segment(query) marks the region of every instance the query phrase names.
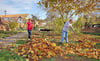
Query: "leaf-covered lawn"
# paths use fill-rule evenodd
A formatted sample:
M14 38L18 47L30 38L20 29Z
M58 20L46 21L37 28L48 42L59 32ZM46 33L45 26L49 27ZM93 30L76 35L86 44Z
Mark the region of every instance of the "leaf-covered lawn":
M33 37L31 41L32 42L25 43L27 44L21 45L18 49L17 48L15 52L19 55L20 55L29 59L30 60L34 60L39 61L37 60L42 59L46 57L46 58L50 58L58 56L64 56L68 54L70 54L77 55L81 57L84 56L88 58L93 58L98 60L99 58L100 60L100 49L99 49L96 47L94 46L99 42L94 41L97 39L93 40L95 39L90 39L86 38L81 40L74 41L74 40L68 42L70 43L66 43L62 44L58 42L59 43L48 41L45 39L41 38L37 38Z
M81 35L76 36L72 36L75 38L71 39L69 37L70 42L69 40L69 43L65 44L67 43L62 44L60 43L60 39L56 39L55 37L51 39L47 38L47 35L46 38L42 38L42 36L40 36L38 37L39 34L36 34L34 38L32 35L32 40L31 42L27 42L27 40L20 40L16 42L16 44L12 50L12 48L1 51L0 52L4 52L2 53L0 53L1 56L0 57L1 60L9 60L10 57L13 60L15 60L14 56L13 58L12 55L16 56L16 60L21 59L19 60L24 60L24 57L26 61L31 60L32 60L36 61L34 60L39 61L37 60L42 61L58 61L62 60L64 61L68 60L71 61L69 60L81 61L81 58L84 61L84 60L87 61L96 61L100 60L100 47L99 49L100 43L97 43L100 41L98 41L99 39L90 38L95 36L86 35L84 33L84 35L82 34L80 38L79 36ZM8 58L3 58L6 57L9 56ZM8 53L7 55L5 54ZM8 50L10 51L7 51ZM58 59L60 60L57 60Z

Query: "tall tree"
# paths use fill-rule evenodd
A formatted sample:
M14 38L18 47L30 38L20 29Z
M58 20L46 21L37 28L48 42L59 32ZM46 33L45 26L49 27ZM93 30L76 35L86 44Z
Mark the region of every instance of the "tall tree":
M52 18L50 20L53 18L51 17L55 18L54 22L53 22L55 27L57 27L54 29L59 31L57 32L62 31L63 26L65 21L66 21L70 20L68 19L71 18L76 15L80 17L81 17L81 19L77 19L79 20L75 23L76 26L76 23L78 27L79 26L78 29L81 30L79 28L83 28L82 27L87 20L89 20L89 15L97 11L98 10L99 12L100 8L100 3L99 5L100 1L100 0L42 0L37 4L42 5L45 7L46 10L46 8L50 10L47 10L47 14L48 12L49 14L50 15L46 14L48 15L48 17ZM55 14L57 15L52 15L52 13Z
M84 15L94 12L96 10L100 10L100 6L99 8L98 6L100 2L100 0L43 0L37 4L44 5L45 7L46 8L50 8L50 11L57 12L62 18L66 18L64 16L65 14L67 18L70 18L74 15L83 15L84 13Z

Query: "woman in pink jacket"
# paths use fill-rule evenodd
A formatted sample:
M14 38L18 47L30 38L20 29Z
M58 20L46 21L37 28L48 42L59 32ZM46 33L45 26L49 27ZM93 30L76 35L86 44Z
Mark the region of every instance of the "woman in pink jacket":
M27 26L28 34L28 38L31 39L31 37L33 26L33 21L31 19L27 19L30 21L27 22L28 28Z

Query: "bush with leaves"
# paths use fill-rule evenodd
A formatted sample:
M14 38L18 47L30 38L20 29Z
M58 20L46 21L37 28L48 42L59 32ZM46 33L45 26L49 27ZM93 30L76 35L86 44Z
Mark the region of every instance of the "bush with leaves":
M54 24L53 29L54 29L56 34L58 34L62 35L62 33L63 27L65 23L63 22L67 22L69 19L68 18L65 20L61 18L55 18L55 19L52 23L53 26ZM69 31L69 35L73 34L72 33L72 31ZM51 26L51 28L52 28L52 27Z
M67 18L66 20L60 18L56 18L54 22L53 20L53 25L55 25L55 28L54 26L55 33L57 33L62 34L63 26L64 26L64 22L66 22L70 19ZM75 32L80 33L82 28L84 25L85 24L83 24L81 19L83 18L81 16L78 20L73 22L73 24L72 24L75 31ZM71 29L67 32L70 32L68 33L70 37L71 36L73 32L72 31Z
M82 28L84 25L84 23L83 25L80 17L78 20L73 23L74 30L78 33L80 33Z
M14 21L15 22L10 22L9 25L11 29L12 30L16 30L16 28L17 28L19 24L18 23Z
M60 18L55 18L55 21L54 19L52 23L53 27L50 27L54 29L56 33L62 32L63 27L64 25L64 21L66 21Z

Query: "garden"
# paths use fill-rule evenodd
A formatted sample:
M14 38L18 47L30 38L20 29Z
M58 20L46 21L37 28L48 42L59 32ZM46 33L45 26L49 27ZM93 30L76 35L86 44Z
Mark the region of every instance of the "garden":
M19 38L14 41L15 42L10 42L10 44L4 45L2 44L7 44L5 42L1 41L0 42L0 61L100 61L100 25L100 14L96 15L95 13L100 13L99 9L100 9L99 5L100 1L98 0L61 0L42 0L37 3L40 7L41 7L46 10L47 8L47 18L43 21L47 24L45 25L41 25L42 21L38 19L39 18L34 15L31 19L33 20L37 20L33 22L34 26L34 27L32 30L31 38L30 40L28 39L27 28L26 30L27 25L27 21L25 21L25 28L21 27L22 28L19 28L17 23L15 22L13 22L9 23L10 27L13 30L9 31L0 31L0 40L1 40L8 37L18 34ZM63 26L66 24L63 22L66 22L70 20L71 19L73 20L73 24L72 25L74 29L75 33L73 33L71 29L69 29L68 34L68 43L65 43L65 39L63 43L61 43L62 34ZM38 22L40 21L39 25L37 27L36 22ZM2 48L1 44L2 45L4 46ZM19 36L24 35L21 37ZM74 18L78 17L77 18L77 19Z

